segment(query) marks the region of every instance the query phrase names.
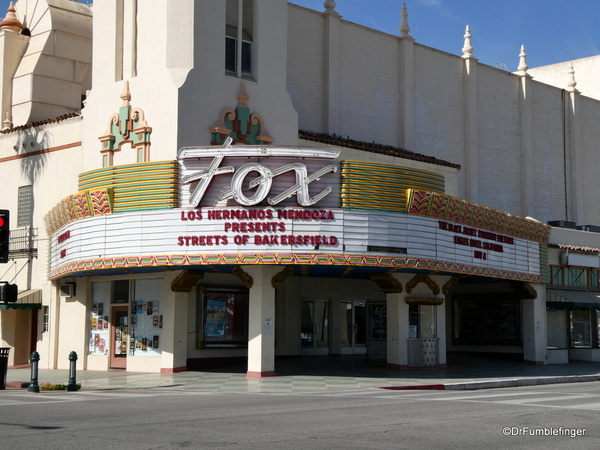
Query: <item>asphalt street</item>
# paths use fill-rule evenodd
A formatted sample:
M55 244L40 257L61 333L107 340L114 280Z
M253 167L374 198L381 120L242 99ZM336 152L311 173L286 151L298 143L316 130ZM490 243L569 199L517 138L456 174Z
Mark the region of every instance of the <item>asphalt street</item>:
M1 448L15 450L39 448L48 449L206 449L459 449L597 449L600 445L600 382L464 391L403 391L374 388L286 393L223 393L174 391L166 389L138 389L28 393L24 391L5 391L0 394L0 424Z

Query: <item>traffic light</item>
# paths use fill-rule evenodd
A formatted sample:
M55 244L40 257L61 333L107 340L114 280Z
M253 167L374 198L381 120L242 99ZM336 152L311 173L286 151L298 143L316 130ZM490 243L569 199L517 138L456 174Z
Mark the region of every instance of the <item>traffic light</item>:
M9 303L13 303L17 301L18 293L18 286L14 284L10 284L6 282L0 282L0 297L0 302Z
M0 210L0 263L7 263L9 259L9 251L10 231L9 210Z

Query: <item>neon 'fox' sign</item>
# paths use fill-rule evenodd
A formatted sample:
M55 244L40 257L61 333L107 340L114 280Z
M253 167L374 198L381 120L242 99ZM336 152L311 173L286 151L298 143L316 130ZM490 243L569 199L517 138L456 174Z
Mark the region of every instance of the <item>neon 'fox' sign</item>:
M267 198L267 202L271 205L275 205L296 194L298 204L302 206L310 206L315 204L325 197L331 192L332 188L328 186L317 195L311 196L309 190L310 183L319 179L326 174L337 172L337 165L328 165L309 175L307 168L304 164L297 162L287 164L273 170L256 162L248 163L241 166L237 170L231 166L220 166L226 157L283 157L333 159L338 158L340 150L332 149L288 147L266 147L244 146L234 147L230 146L231 140L227 140L223 147L183 148L179 151L178 159L204 158L213 157L212 161L206 169L183 176L182 183L187 184L199 181L190 196L189 203L194 206L198 206L205 194L212 180L219 175L233 173L230 188L220 192L219 200L233 199L239 204L245 206L257 205L267 197L271 189L273 178L288 172L294 172L296 183L274 197ZM258 177L249 182L249 189L256 189L252 195L246 195L243 191L244 182L247 176L252 173L258 173Z

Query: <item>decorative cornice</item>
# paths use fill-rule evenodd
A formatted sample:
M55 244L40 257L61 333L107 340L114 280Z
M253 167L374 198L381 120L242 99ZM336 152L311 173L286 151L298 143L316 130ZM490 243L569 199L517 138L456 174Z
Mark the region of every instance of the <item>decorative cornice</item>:
M264 121L261 115L254 113L251 114L247 103L250 98L244 82L240 82L239 92L237 96L238 104L235 109L229 108L225 108L221 111L218 121L209 129L212 135L211 141L212 145L221 145L229 137L233 138L233 143L266 145L274 142L274 138L271 137L265 127Z
M244 283L247 289L251 289L253 285L253 279L250 275L245 272L238 266L237 266L232 269L232 274L236 276L241 279Z
M425 274L418 274L406 284L406 292L411 293L414 288L420 283L425 283L432 291L434 295L439 294L440 290L439 286L431 279L429 275Z
M454 286L458 285L460 281L459 277L453 276L448 282L444 284L442 288L442 292L444 296L447 296L450 291Z
M274 289L278 288L279 285L288 277L293 275L294 271L292 267L291 266L287 266L280 272L272 278L271 284Z
M184 270L176 279L172 281L171 286L171 292L185 292L189 293L196 284L200 280L204 278L204 272L196 270Z
M380 287L384 293L401 293L403 289L402 284L390 273L379 273L371 275L370 279L376 283Z
M520 281L512 281L510 284L511 288L515 291L518 296L523 299L537 299L537 293L529 283Z

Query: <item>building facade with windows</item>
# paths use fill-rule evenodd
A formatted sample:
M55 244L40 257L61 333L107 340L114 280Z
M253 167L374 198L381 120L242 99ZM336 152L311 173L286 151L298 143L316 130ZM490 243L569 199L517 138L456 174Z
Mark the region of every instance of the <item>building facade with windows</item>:
M599 321L594 296L600 251L594 226L600 219L595 199L596 128L590 125L600 112L600 100L580 94L574 81L562 89L530 77L524 55L517 74L478 64L468 39L460 56L419 45L409 33L406 8L399 17L401 36L392 36L344 21L330 0L320 13L281 1L231 0L205 3L188 0L104 1L89 7L78 2L38 1L20 0L6 18L22 25L3 29L0 44L12 50L4 52L3 115L6 119L0 140L0 169L12 180L3 208L10 209L14 232L27 234L29 245L13 249L13 263L6 266L21 290L16 305L0 305L0 339L13 349L10 364L23 364L33 348L41 354L40 367L68 368L68 353L76 350L80 369L174 372L240 359L248 362L248 376L273 376L276 356L358 354L395 368L446 365L449 352L515 353L534 365L597 358Z

